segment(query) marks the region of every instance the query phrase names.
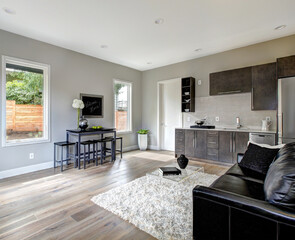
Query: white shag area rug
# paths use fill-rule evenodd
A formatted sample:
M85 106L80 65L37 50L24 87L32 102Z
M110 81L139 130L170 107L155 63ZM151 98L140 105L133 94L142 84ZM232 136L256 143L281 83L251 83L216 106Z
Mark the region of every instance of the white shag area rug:
M94 203L119 216L123 219L128 221L140 229L148 233L158 239L168 240L181 240L192 239L192 216L193 212L192 201L192 190L197 185L208 186L219 177L218 176L199 172L184 181L180 183L176 183L153 176L145 176L134 180L124 185L110 190L96 196L91 199Z

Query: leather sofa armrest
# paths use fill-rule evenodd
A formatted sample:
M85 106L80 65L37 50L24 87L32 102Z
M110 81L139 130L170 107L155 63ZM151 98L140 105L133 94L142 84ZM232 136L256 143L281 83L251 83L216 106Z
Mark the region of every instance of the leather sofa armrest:
M240 163L243 158L244 154L240 153L238 153L237 156L237 163Z
M201 186L196 186L193 191L193 198L200 198L211 201L231 207L255 214L274 219L280 222L286 223L295 226L295 213L291 211L285 209L283 210L272 205L267 202L243 196L225 191L209 187Z

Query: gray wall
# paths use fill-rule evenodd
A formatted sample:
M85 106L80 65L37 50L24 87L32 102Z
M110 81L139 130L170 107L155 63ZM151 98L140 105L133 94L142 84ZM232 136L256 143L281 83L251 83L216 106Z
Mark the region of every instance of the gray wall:
M124 147L128 147L137 145L136 131L141 127L141 105L141 84L142 72L108 62L51 45L0 30L0 55L5 55L34 61L49 64L51 68L50 91L51 89L51 121L51 142L42 144L28 145L13 147L0 147L0 171L53 161L53 146L52 142L57 141L65 140L65 129L76 128L76 112L71 105L74 98L79 98L79 93L84 93L104 95L104 118L91 120L89 124L95 124L113 128L113 78L129 81L133 83L133 107L133 128L134 132L131 134L123 135L124 139ZM35 159L29 160L29 152L35 152Z
M158 81L166 80L181 77L191 76L202 80L202 86L196 86L196 105L197 113L191 114L192 118L202 117L206 113L212 118L216 109L214 103L223 102L225 111L221 119L226 126L235 121L234 117L242 114L242 124L249 126L260 126L260 120L267 116L271 116L275 127L275 111L261 111L253 114L250 109L249 94L244 94L233 96L224 96L213 98L205 98L209 96L209 73L214 72L243 67L267 63L276 61L276 58L295 54L295 35L278 39L237 49L224 52L213 55L171 65L143 72L142 79L142 87L143 91L142 104L142 127L147 128L151 130L150 141L150 145L155 146L157 145L157 94L156 90ZM234 107L230 106L233 97L235 101ZM222 114L223 110L219 109L216 114ZM198 104L205 101L213 104ZM247 120L243 117L252 116ZM225 114L231 112L232 107L233 114ZM185 116L183 120L188 120Z

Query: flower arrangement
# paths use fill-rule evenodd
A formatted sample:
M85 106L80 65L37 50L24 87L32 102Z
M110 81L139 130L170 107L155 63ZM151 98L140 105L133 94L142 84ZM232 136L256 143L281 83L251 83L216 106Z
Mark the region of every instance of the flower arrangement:
M84 104L82 100L76 99L74 99L72 105L73 108L77 109L77 128L79 128L79 121L80 113L80 109L83 109L84 108Z

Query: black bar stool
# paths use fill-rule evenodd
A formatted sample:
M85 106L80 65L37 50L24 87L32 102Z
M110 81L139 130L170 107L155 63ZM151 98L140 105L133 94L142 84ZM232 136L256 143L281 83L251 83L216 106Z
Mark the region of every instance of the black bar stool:
M95 160L95 145L94 141L88 140L90 141L84 141L79 144L83 146L83 166L85 170L86 168L86 162L87 160L89 164L91 160ZM91 146L90 148L91 144L93 146L92 151L92 153L91 151ZM92 157L91 159L91 152L93 155L93 159ZM96 160L96 166L97 164L97 158ZM80 163L79 164L80 166Z
M120 140L120 149L116 149L115 151L120 153L120 156L122 160L122 155L123 151L122 148L123 142L123 138L121 137L116 137L116 140ZM112 137L107 137L104 139L110 139L114 140L114 138Z
M98 141L96 142L100 143L100 159L102 165L104 161L107 156L107 153L112 153L113 149L113 138L105 138L96 140L94 141ZM109 141L111 144L111 148L107 148L106 144L108 143ZM112 160L113 162L113 159Z
M54 168L56 168L58 162L60 163L61 171L62 173L63 169L63 162L67 162L67 166L68 165L68 161L74 159L74 164L76 168L76 143L64 141L62 142L55 142L54 145ZM68 156L66 156L65 160L63 156L64 148L64 147L68 147L67 148L70 146L75 146L74 149L74 154L68 153ZM57 148L57 147L61 147L61 156L60 160L57 160L56 152Z

